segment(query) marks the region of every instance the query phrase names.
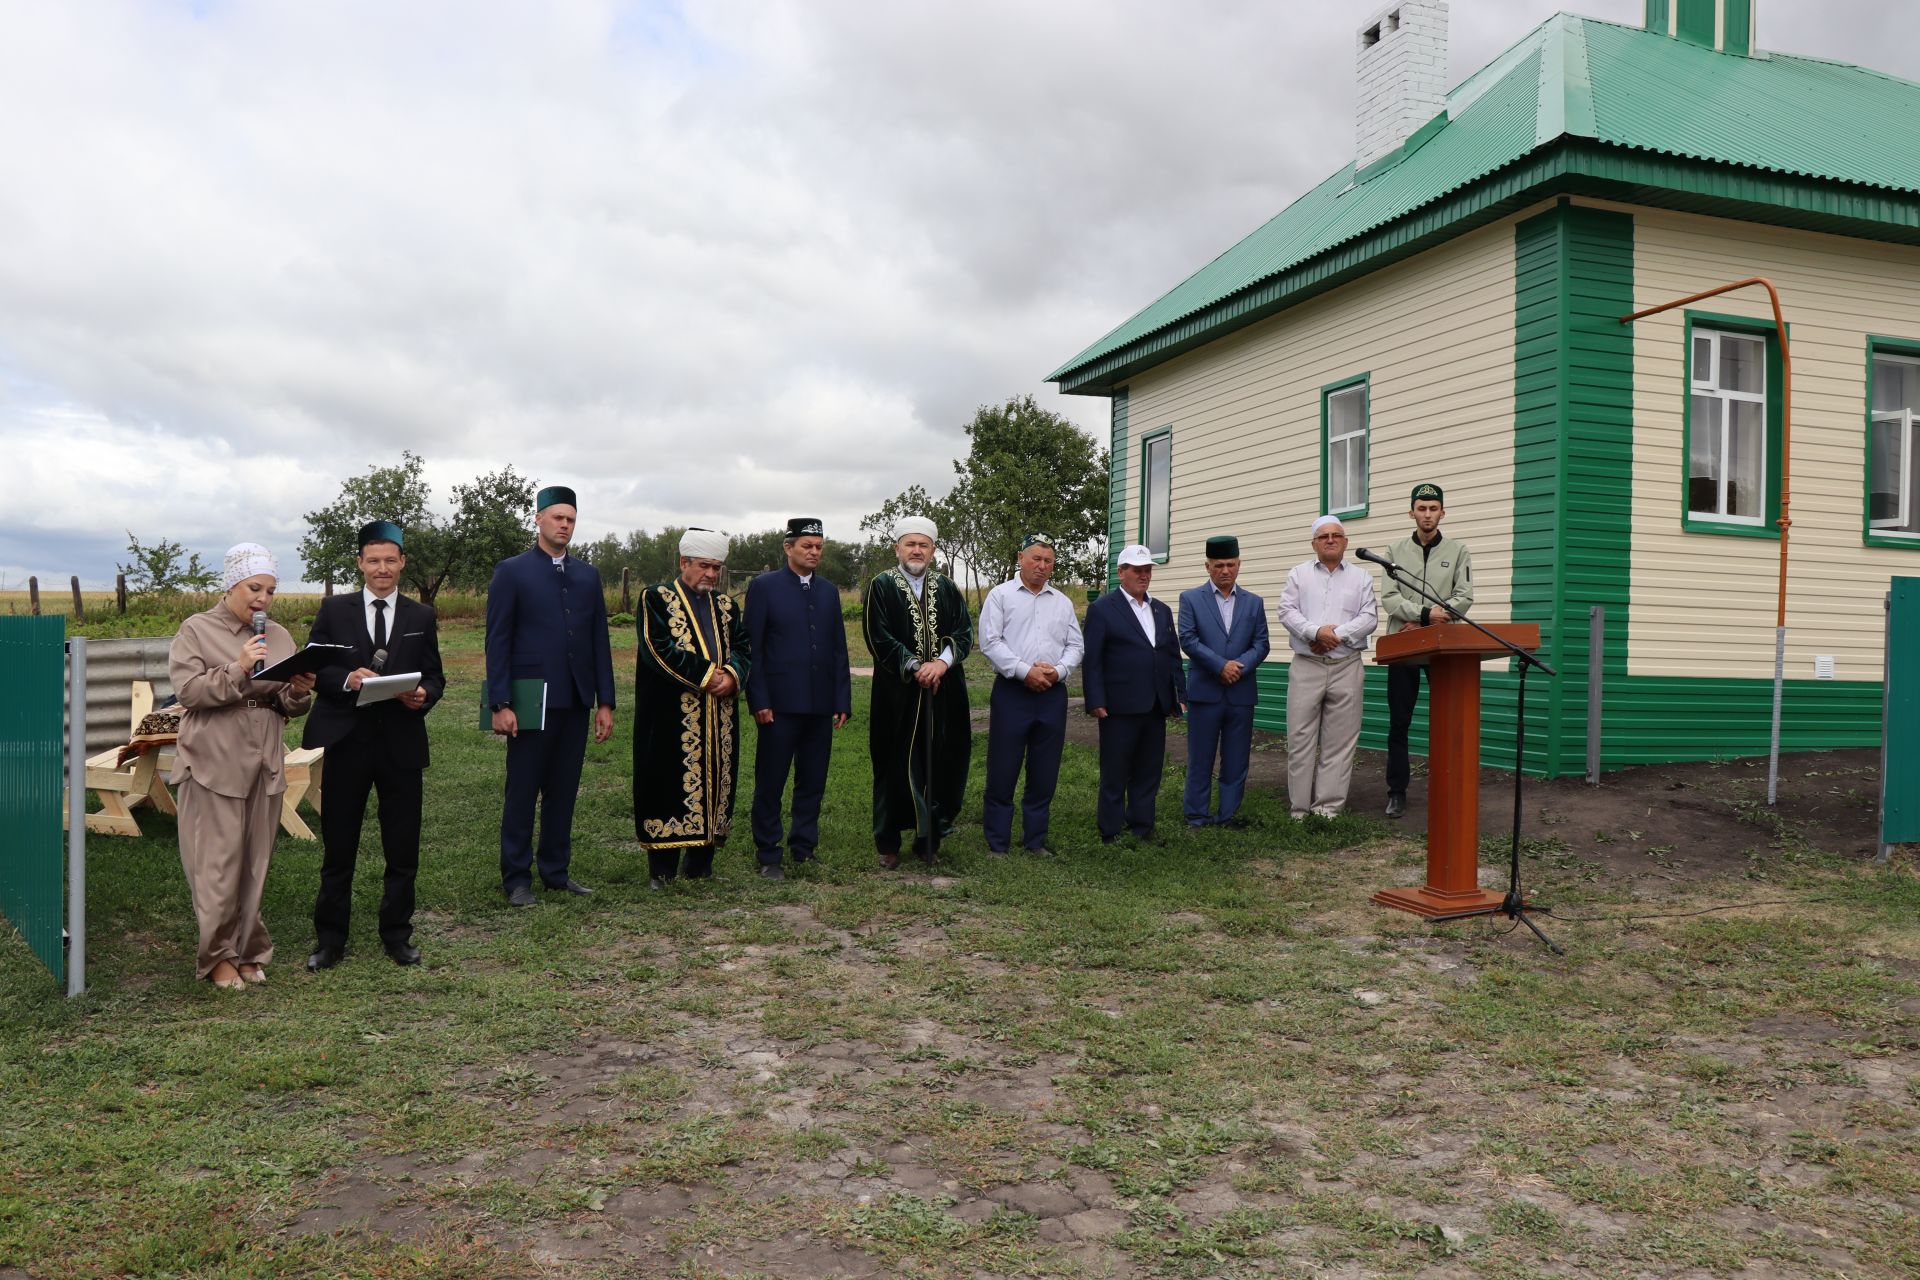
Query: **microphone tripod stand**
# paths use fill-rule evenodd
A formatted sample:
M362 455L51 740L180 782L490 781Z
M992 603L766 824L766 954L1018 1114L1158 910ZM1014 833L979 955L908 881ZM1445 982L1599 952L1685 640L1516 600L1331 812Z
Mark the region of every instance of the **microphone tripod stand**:
M1529 668L1538 668L1551 678L1556 672L1536 655L1481 625L1463 614L1455 614L1453 608L1392 561L1363 550L1358 555L1382 566L1393 580L1435 606L1446 609L1448 613L1506 649L1520 661L1516 705L1514 789L1514 809L1508 886L1501 905L1482 911L1465 912L1453 918L1482 914L1503 915L1525 926L1555 955L1565 955L1564 950L1545 935L1530 916L1532 910L1551 912L1549 907L1529 907L1521 893L1521 868L1520 847L1523 805L1526 685Z

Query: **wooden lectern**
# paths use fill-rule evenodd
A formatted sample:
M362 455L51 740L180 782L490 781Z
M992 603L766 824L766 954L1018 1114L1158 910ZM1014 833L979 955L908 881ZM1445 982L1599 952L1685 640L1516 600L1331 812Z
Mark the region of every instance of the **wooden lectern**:
M1446 623L1396 632L1379 640L1375 659L1384 664L1407 663L1429 666L1429 804L1427 882L1423 887L1381 890L1371 901L1432 919L1487 914L1501 907L1505 895L1480 889L1477 876L1480 745L1480 667L1483 662L1511 656L1508 650L1464 623ZM1529 651L1540 647L1538 624L1492 624L1487 629Z

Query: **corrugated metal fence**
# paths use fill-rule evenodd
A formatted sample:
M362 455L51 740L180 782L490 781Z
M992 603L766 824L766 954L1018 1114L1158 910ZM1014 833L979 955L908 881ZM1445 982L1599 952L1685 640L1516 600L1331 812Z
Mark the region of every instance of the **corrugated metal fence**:
M87 646L86 709L86 748L89 755L125 744L129 736L131 684L136 680L148 680L154 687L156 707L173 694L168 674L168 655L171 637L161 638L90 640Z
M64 794L64 751L65 618L58 616L0 618L0 908L58 980L66 981L66 960L63 942L66 907L61 808Z

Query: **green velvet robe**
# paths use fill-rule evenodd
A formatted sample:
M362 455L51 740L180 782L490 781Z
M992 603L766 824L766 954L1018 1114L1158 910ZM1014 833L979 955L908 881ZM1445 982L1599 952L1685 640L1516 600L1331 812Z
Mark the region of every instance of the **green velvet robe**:
M930 570L923 601L915 597L904 573L896 567L875 577L867 589L864 606L864 632L874 663L869 735L873 777L874 835L879 851L898 853L903 831L916 833L916 851L923 851L929 803L935 832L942 838L951 831L965 795L973 738L962 662L972 652L973 628L964 596L951 580ZM926 697L906 669L909 659L934 660L946 648L952 649L953 665L936 694Z
M739 691L716 698L701 689L718 665L730 669L743 690L750 664L750 647L739 603L723 593L709 593L712 632L701 626L693 591L676 580L644 589L637 612L638 645L632 783L637 842L652 850L724 844L730 832L738 771L741 703Z

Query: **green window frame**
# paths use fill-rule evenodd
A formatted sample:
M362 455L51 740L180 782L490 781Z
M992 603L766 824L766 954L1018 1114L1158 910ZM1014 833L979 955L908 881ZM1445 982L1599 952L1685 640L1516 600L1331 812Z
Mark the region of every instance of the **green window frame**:
M1137 525L1138 540L1154 556L1156 563L1166 564L1170 556L1171 512L1172 429L1170 425L1144 434L1140 439L1140 515Z
M1368 515L1370 495L1371 413L1370 372L1362 372L1325 385L1320 390L1320 512L1351 519ZM1357 424L1347 409L1358 404ZM1334 467L1340 468L1339 483L1335 482ZM1342 415L1339 422L1334 421L1336 413Z
M1684 531L1714 535L1779 539L1783 406L1778 390L1783 385L1783 367L1777 329L1772 321L1690 310L1685 313L1682 386L1683 440L1681 474L1681 518ZM1764 344L1761 398L1764 439L1761 448L1760 512L1754 518L1720 513L1732 482L1694 475L1696 433L1700 438L1703 456L1710 456L1715 446L1712 430L1722 431L1722 460L1732 429L1726 422L1696 421L1695 400L1721 402L1721 413L1730 413L1732 403L1751 401L1751 393L1721 385L1718 365L1719 347L1713 342L1719 335L1760 339ZM1709 378L1698 378L1696 336L1707 340L1713 366ZM1705 481L1715 485L1714 510L1707 510Z
M1920 341L1869 335L1867 343L1867 385L1863 472L1862 535L1864 545L1920 550ZM1882 360L1904 365L1915 389L1907 392L1902 409L1876 409L1882 398L1879 371ZM1876 438L1885 439L1890 428L1899 451L1894 490L1875 491ZM1913 528L1911 533L1888 527L1887 505L1896 508L1892 518Z

